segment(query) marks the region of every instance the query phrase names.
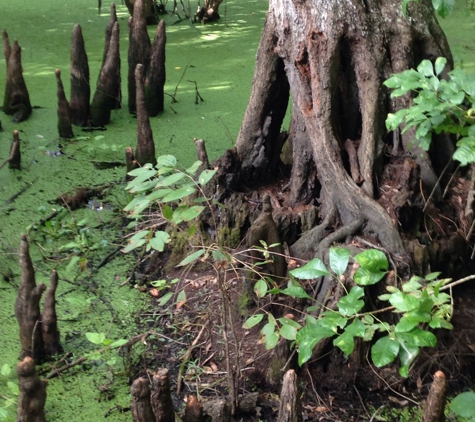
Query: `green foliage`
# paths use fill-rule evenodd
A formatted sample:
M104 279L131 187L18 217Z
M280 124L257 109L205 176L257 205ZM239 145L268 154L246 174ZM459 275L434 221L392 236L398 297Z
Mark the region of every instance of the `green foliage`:
M0 369L0 386L2 386L3 390L8 392L8 396L2 395L2 402L0 402L0 421L12 421L16 420L16 399L19 394L19 389L17 381L11 381L14 376L16 379L16 372L13 372L11 367L7 364L3 364Z
M438 280L439 273L428 274L424 279L415 276L402 285L402 290L392 286L387 287L388 293L379 297L380 300L389 302L401 317L396 326L378 320L376 312L360 313L365 305L365 286L379 282L388 273L388 260L380 250L370 249L354 256L353 260L359 264L353 278L355 285L337 302L337 310L325 309L318 318L307 315L304 321L297 322L289 318L277 318L267 312L267 322L261 330L262 340L268 349L274 348L281 336L297 345L299 365L303 364L311 357L313 349L322 339L333 338L333 344L344 352L347 357L353 352L356 337L361 338L365 341L372 341L377 332L379 337L370 350L373 362L378 367L384 366L399 358L401 375L407 378L410 366L419 353L421 347L433 347L437 344L435 335L422 327L451 329L451 297L440 290L450 279ZM317 258L290 272L291 278L286 289L275 288L268 291L264 288L262 280L258 281L255 288L256 293L260 298L266 294L284 294L292 297L314 301L296 279L307 280L323 276L331 275L343 283L343 276L350 261L350 251L343 248L331 248L329 258L331 273L322 261ZM244 328L249 329L259 324L264 318L266 314L259 313L248 318L244 324ZM311 305L306 312L319 308Z
M475 421L475 392L470 391L459 394L452 402L450 408L458 417L468 418L467 420L472 422Z
M86 337L90 342L98 346L102 346L103 348L99 350L93 352L88 355L88 359L96 361L103 361L107 366L111 367L117 363L117 355L112 353L112 350L118 348L122 346L129 341L125 339L114 340L106 338L105 333L91 332L86 332Z
M179 166L175 157L170 155L165 155L157 158L157 163L155 167L149 164L133 170L127 174L133 178L127 185L125 189L135 197L124 209L134 221L133 227L143 218L145 211L151 209L158 210L163 219L163 225L177 226L183 222L190 222L196 219L206 208L199 204L207 199L202 197L191 200L190 196L198 192L202 193L202 189L212 178L217 170L204 170L198 176L197 171L201 165L201 161L196 161L191 167L184 169ZM141 247L145 246L147 252L152 249L162 252L171 239L169 233L164 230L157 230L146 225L144 229L137 232L129 239L128 244L122 251L126 253ZM195 261L203 254L205 250L201 249L180 262L179 266L185 266Z
M448 16L452 11L454 6L455 0L432 0L433 6L438 15L444 18ZM403 0L402 5L404 16L407 16L407 5L411 2L420 2L420 0Z
M463 165L475 162L475 89L475 74L467 74L460 68L456 68L448 73L449 80L442 79L441 74L446 64L446 58L440 57L433 64L428 60L423 60L416 69L410 69L394 75L383 83L393 90L391 96L396 97L404 95L411 90L416 94L413 100L413 105L407 109L402 109L393 114L387 114L386 125L388 130L396 130L401 124L405 124L402 134L412 127L416 128L415 139L421 148L425 150L429 149L433 134L448 133L456 135L457 139L457 149L452 157Z

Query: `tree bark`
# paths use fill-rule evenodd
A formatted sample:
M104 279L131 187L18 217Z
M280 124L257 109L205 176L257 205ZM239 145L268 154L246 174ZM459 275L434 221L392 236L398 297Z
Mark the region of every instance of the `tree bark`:
M20 341L22 350L20 356L22 359L27 356L33 358L38 364L44 359L44 348L42 336L42 331L39 302L46 287L44 283L36 285L34 268L29 253L29 245L26 236L22 235L19 254L19 258L21 270L21 280L15 305L15 314L19 324L20 334Z
M18 364L17 369L19 381L19 388L20 392L18 400L17 422L46 422L44 411L44 408L46 400L46 390L47 380L40 380L40 379L36 371L34 360L30 357L27 356Z
M121 79L120 72L119 30L118 22L115 22L112 33L106 59L101 69L100 74L90 111L91 115L91 123L94 127L107 125L110 120L111 110L117 107L117 100L120 104L120 83Z
M175 422L175 414L172 400L168 373L168 369L158 369L155 375L153 375L152 382L151 402L156 422Z
M278 414L277 422L302 422L302 412L300 400L300 395L298 389L297 376L294 370L288 370L284 376L280 399L279 416Z
M16 38L11 47L7 31L4 28L2 32L3 46L7 71L5 91L3 106L4 113L8 115L13 115L12 121L17 123L26 120L30 115L32 111L29 95L23 76L23 71L21 63L21 49Z
M203 407L201 403L197 399L194 395L189 395L187 401L183 420L186 422L204 422L205 419L203 413Z
M64 90L63 84L61 78L61 74L59 69L55 69L55 73L57 84L58 112L57 110L58 118L58 133L60 138L69 139L74 137L71 124L69 103L67 100Z
M147 379L143 378L138 378L133 382L131 387L132 403L132 416L133 422L154 422L155 420L150 400L150 389L149 384Z
M147 163L156 164L155 147L153 139L153 135L151 127L148 113L145 101L144 84L144 69L142 65L138 64L135 71L136 87L137 122L137 145L135 153L135 158L138 164L142 166Z
M46 291L42 315L42 337L43 339L46 358L50 358L63 352L62 346L60 342L60 334L57 323L56 304L56 300L55 295L59 279L56 270L53 270L51 274L50 285Z
M136 0L134 6L134 12L133 16L129 18L129 38L128 61L128 103L129 113L135 114L137 110L136 99L136 80L135 71L138 64L142 64L144 75L145 75L148 69L150 61L150 55L151 43L148 35L144 12L144 0Z
M445 411L446 397L447 383L446 378L444 373L438 370L434 375L434 379L431 386L424 410L424 413L422 418L422 422L444 422L445 418L444 409Z
M146 72L145 83L145 95L147 107L150 116L155 116L164 110L164 88L166 76L165 61L166 31L165 33L165 21L161 20L157 27L155 38L151 48L150 65Z
M83 127L88 125L89 121L90 105L90 82L88 60L81 27L78 23L73 28L71 49L70 72L70 103L71 121L74 125Z
M11 169L21 169L21 161L20 142L19 133L16 129L13 132L13 140L8 161L10 170Z

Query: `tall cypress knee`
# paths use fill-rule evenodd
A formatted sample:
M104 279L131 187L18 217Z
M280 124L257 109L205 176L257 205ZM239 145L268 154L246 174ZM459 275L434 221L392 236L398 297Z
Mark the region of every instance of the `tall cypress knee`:
M61 73L59 69L55 69L55 73L57 84L58 110L57 109L58 119L58 133L60 138L70 139L74 137L71 124L69 103L66 97L64 90L63 84L61 78Z
M164 88L166 75L165 66L165 48L166 42L165 21L161 20L157 27L157 30L151 50L150 64L148 69L147 69L145 81L145 93L148 110L150 116L156 116L160 112L164 110Z
M142 166L147 163L156 164L155 148L153 138L153 136L147 109L145 102L143 72L143 65L138 64L135 71L136 89L137 119L138 130L137 131L137 145L135 155L137 163Z
M26 120L30 115L32 111L29 95L23 76L23 71L21 63L21 48L16 39L11 47L10 44L8 34L4 28L2 34L4 54L5 56L7 73L3 109L4 113L8 115L13 115L12 122L20 122Z
M55 295L59 278L55 269L51 272L50 285L46 292L42 315L42 333L46 357L51 357L59 354L63 352L63 349L60 343L60 335L57 322L56 305L56 300Z
M105 34L105 44L103 56L103 60L101 68L104 66L107 56L109 49L111 39L114 26L115 23L118 22L115 3L111 3L110 19L107 24ZM112 109L121 109L122 92L121 94L120 58L116 71L118 78L116 77L115 83L117 84L115 88L114 96L115 100Z
M135 70L138 63L142 64L144 68L144 74L146 74L150 61L150 53L151 43L148 35L144 10L145 7L144 0L136 0L134 4L134 16L129 18L129 39L128 62L128 107L131 114L136 114L136 93Z
M77 126L87 126L89 118L90 86L90 82L88 60L81 28L80 24L76 24L73 28L71 49L70 72L70 82L71 86L70 101L71 123Z
M117 96L117 87L120 87L120 64L119 41L119 25L116 21L113 28L108 51L106 59L102 67L90 111L91 113L91 124L94 126L102 126L107 124L110 120L111 109L116 108Z

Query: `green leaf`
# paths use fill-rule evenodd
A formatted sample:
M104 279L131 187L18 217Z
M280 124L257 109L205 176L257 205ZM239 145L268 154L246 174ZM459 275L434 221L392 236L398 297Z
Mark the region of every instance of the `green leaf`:
M415 297L411 295L401 292L397 292L392 294L389 302L399 311L406 312L417 309L419 306L419 300Z
M425 331L417 327L409 332L403 333L397 333L397 340L404 342L409 345L413 346L426 347L435 347L437 343L437 340L434 334L428 331Z
M180 262L177 266L178 267L185 266L192 263L198 259L205 253L205 249L200 249L189 255Z
M250 329L252 328L261 322L264 316L264 314L257 314L248 318L243 325L243 328L246 329Z
M203 206L180 206L174 211L172 220L176 225L184 221L190 221L198 217L202 212L206 208Z
M354 319L352 323L345 328L345 333L348 333L355 337L363 337L365 332L365 326L362 321L361 322L358 318Z
M421 323L421 321L419 318L412 316L414 317L402 317L399 321L395 328L396 333L397 332L408 332L410 331Z
M141 231L136 233L129 239L128 244L122 251L123 253L127 253L139 247L143 246L146 242L146 241L145 237L149 234L149 230L143 230Z
M430 60L422 60L422 62L418 65L417 70L420 73L426 77L429 77L434 76L433 70L433 66Z
M381 338L372 346L371 351L372 361L376 367L381 367L386 365L394 361L399 352L400 346L399 342L386 336Z
M163 306L167 303L168 303L171 298L173 297L173 293L172 292L168 292L158 300L158 302L159 306Z
M213 177L217 170L213 170L205 169L200 175L198 179L198 183L202 186L206 185L211 179Z
M417 280L421 280L421 278L416 276L413 276L409 281L409 282L403 284L402 287L403 292L408 293L418 290L422 289L422 284Z
M280 328L279 333L283 338L287 340L292 341L296 340L296 337L298 330L294 327L290 325L284 325Z
M401 366L399 370L400 375L406 378L408 377L409 368L412 363L419 354L419 347L415 346L410 346L402 342L401 344L400 342L399 358L401 362Z
M436 328L442 328L446 329L451 330L453 329L453 325L448 321L445 319L441 317L433 317L429 324L430 327L435 329Z
M104 343L105 339L105 334L103 333L92 332L89 332L85 333L86 337L91 343L101 345Z
M158 181L156 185L158 187L166 187L171 186L175 184L186 176L185 173L177 172L166 177L161 180Z
M346 357L347 357L353 352L355 343L354 342L354 337L350 333L344 332L344 333L340 335L333 340L333 345L341 349Z
M447 17L452 11L454 6L454 0L432 0L433 5L438 14L443 18Z
M375 249L369 249L357 255L353 258L360 264L361 268L364 268L373 273L377 273L388 270L388 262L387 258L383 252Z
M154 237L150 240L149 244L150 244L152 248L160 252L163 252L166 242L167 244L170 240L170 236L167 232L161 231L156 231Z
M350 250L343 248L334 248L330 248L329 259L330 267L338 276L342 276L345 272L348 265L350 254Z
M265 346L267 350L269 350L273 349L277 345L279 338L279 334L275 332L265 336Z
M8 381L7 380L7 385L10 391L14 396L18 396L20 393L19 387L17 383L16 382Z
M265 336L269 335L275 332L276 326L274 323L270 322L266 323L260 331L262 335Z
M438 57L435 62L435 72L437 76L439 76L443 70L447 62L447 59L444 57Z
M470 391L459 394L453 401L450 406L451 410L458 416L467 418L475 416L475 392Z
M298 362L300 366L310 359L313 349L318 343L321 339L333 337L335 334L332 330L319 326L316 324L312 324L303 327L297 334L296 339L298 346Z
M140 211L144 209L150 204L151 200L149 199L144 195L140 195L132 200L123 210L126 212L130 212L130 211L134 210L132 214L139 214ZM137 209L141 209L138 212Z
M1 407L0 408L0 420L6 420L8 418L9 414L7 410Z
M159 156L157 159L157 168L164 167L176 167L177 161L177 160L174 156L170 155L162 155L164 156Z
M203 163L199 160L194 163L193 164L193 165L186 169L186 172L191 175L194 175L198 169Z
M348 316L356 314L360 310L364 307L364 301L358 299L364 296L364 289L358 286L353 286L348 295L342 297L337 304L340 314L344 316Z
M367 286L369 285L373 285L380 281L386 274L385 272L372 272L365 268L359 267L354 275L354 282L359 285Z
M289 325L293 327L297 330L299 330L302 326L297 322L292 319L286 317L282 317L277 320L283 325L281 326L288 325Z
M186 186L179 189L175 190L174 190L163 197L162 201L165 202L175 201L181 199L190 195L194 193L195 192L195 188L191 186Z
M268 287L266 282L262 279L261 279L256 282L254 287L254 291L259 298L261 298L265 296L268 290Z
M298 298L312 299L307 293L301 286L297 286L289 282L287 288L280 291L280 293L293 297Z
M424 279L427 281L432 281L436 279L440 276L441 272L434 272L427 275L426 275Z
M11 371L11 366L6 363L2 365L0 372L1 375L5 377L9 375L10 375Z
M181 303L186 302L187 299L186 292L183 288L183 290L181 290L177 297L177 303Z
M321 314L321 318L319 318L318 323L320 326L325 327L330 329L336 333L338 330L338 328L343 329L348 322L348 318L346 316L342 316L340 312L330 311L326 311Z
M314 258L303 266L290 271L290 274L294 277L298 279L309 280L328 275L330 274L327 269L324 263L318 258Z
M115 341L110 344L110 348L112 348L112 349L120 347L128 343L128 340L126 339L120 339Z

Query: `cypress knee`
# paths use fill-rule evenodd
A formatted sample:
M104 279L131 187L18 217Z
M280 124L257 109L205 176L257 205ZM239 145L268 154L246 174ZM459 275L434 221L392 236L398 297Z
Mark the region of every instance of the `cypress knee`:
M89 118L90 86L90 82L88 60L81 27L78 23L73 28L71 49L70 72L70 82L71 86L70 101L71 123L77 126L87 126Z
M57 83L58 111L57 109L58 119L58 133L60 138L68 139L74 137L71 124L70 115L70 108L64 90L63 84L61 78L61 73L59 69L56 69L55 72Z

